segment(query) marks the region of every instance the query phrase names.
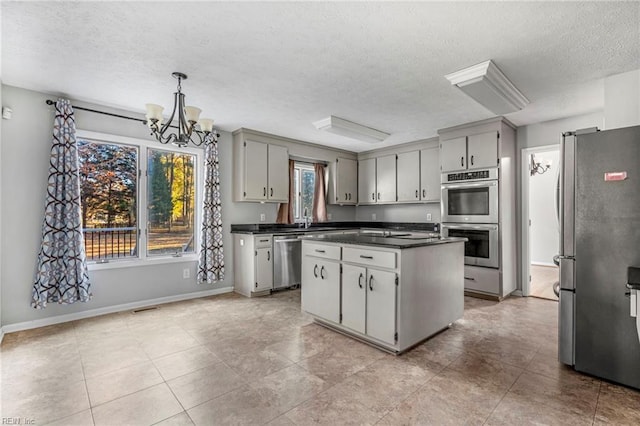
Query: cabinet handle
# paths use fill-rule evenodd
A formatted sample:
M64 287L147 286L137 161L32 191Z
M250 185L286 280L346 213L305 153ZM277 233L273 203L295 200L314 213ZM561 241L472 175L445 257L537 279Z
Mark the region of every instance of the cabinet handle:
M372 200L375 200L375 193L372 193Z
M267 197L266 196L266 187L263 187L263 196Z
M419 192L420 191L416 190L415 195L416 199L419 198Z
M461 166L464 167L464 157L461 157Z
M267 260L270 261L270 251L267 251Z
M372 283L373 277L373 275L370 275L369 280L369 287L370 291L373 291Z
M358 284L361 289L363 288L362 282L361 282L363 277L364 277L362 273L359 275Z
M261 239L260 242L267 242L270 240L266 239Z
M321 253L325 253L326 252L325 250L315 249L315 252Z
M351 200L352 196L351 198L351 193L349 193L348 196L348 200Z
M422 191L422 197L425 198L426 198L426 191L424 188Z
M270 188L270 196L273 197L273 188Z
M314 267L314 277L316 278L318 277L317 272L317 267L318 269L317 263Z
M360 258L367 259L371 259L372 261L373 257L373 256L360 255Z
M321 279L325 279L324 273L323 273L325 269L324 265L323 267L322 265L320 272Z
M474 155L472 155L471 158L471 165L474 165Z
M382 193L378 192L378 201L381 197L381 194Z
M475 278L469 277L464 277L465 280L474 281L475 281Z

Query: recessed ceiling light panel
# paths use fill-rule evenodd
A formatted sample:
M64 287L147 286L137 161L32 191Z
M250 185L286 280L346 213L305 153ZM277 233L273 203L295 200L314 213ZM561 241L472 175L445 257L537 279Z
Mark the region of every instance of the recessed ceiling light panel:
M330 117L314 122L314 126L319 130L327 131L345 137L371 143L379 143L391 135L388 133L352 122L335 116L330 116Z
M483 106L498 115L506 114L518 111L522 109L529 104L529 100L519 91L491 60L484 62L444 76L454 85Z

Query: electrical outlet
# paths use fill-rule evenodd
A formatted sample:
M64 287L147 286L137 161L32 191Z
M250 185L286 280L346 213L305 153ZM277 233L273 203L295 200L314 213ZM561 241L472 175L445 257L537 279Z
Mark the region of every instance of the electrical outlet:
M376 213L372 213L372 220L376 220L377 218L377 217Z
M262 213L260 215L260 221L262 222L266 221L266 214Z
M331 213L327 213L327 220L332 220L332 215Z
M431 221L432 219L432 215L431 213L427 213L427 221Z
M187 279L190 278L190 269L186 268L184 269L183 270L183 279Z

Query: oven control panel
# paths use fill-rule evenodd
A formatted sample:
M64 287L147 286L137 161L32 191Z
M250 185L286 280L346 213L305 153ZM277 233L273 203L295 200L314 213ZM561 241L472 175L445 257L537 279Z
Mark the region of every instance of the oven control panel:
M493 180L498 179L498 169L487 169L485 170L480 170L464 172L448 173L442 175L442 183L464 182L467 181Z

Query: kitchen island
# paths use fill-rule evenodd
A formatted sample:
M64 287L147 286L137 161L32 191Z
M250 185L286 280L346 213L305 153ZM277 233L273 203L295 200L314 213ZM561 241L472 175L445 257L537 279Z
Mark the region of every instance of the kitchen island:
M351 235L329 235L320 238L304 239L302 243L302 309L310 314L321 324L395 354L401 353L449 326L464 315L464 238L428 238L418 235L387 236L355 234Z

